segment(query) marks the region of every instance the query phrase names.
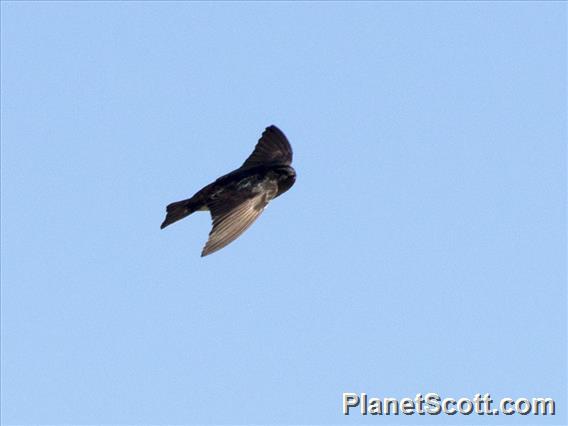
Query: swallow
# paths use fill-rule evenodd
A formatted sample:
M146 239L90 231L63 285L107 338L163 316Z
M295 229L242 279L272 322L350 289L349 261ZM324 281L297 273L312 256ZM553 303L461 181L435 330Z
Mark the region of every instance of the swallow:
M212 229L201 254L204 257L221 249L239 237L259 217L270 201L284 193L292 187L296 179L296 172L291 166L293 154L291 146L283 132L272 124L266 128L251 154L239 168L221 177L201 189L190 198L168 204L166 217L161 225L161 229L188 216L197 211L209 211L212 218Z

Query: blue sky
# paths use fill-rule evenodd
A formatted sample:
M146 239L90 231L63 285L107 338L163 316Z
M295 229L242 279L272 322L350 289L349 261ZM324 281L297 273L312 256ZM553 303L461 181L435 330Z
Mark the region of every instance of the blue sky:
M151 424L507 424L566 424L566 335L566 3L303 3L1 2L2 348L2 421L6 424ZM210 228L209 214L200 213L161 231L166 203L187 197L215 178L239 166L251 152L263 128L276 123L292 142L298 179L293 189L273 202L257 222L238 241L205 259L199 256ZM488 392L495 398L548 396L558 400L556 417L404 416L379 418L341 415L341 392L365 392L372 396L401 398L429 392L457 398Z

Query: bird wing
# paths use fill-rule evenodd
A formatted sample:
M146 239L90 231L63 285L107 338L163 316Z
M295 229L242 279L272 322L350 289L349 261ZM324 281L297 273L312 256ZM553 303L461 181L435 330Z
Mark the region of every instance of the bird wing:
M291 146L283 132L275 126L271 125L265 129L254 150L240 168L250 168L261 165L291 165L293 155Z
M244 200L237 192L212 202L208 205L213 221L213 227L209 235L209 238L201 254L202 258L226 246L240 236L261 214L271 198L269 192L262 191L253 197Z

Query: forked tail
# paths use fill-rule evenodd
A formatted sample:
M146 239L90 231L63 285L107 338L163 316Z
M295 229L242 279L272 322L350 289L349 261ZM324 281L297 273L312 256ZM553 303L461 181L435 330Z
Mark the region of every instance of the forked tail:
M167 213L166 217L160 228L162 229L169 225L186 217L198 209L195 202L192 201L192 199L188 199L176 202L175 202L168 205L166 209Z

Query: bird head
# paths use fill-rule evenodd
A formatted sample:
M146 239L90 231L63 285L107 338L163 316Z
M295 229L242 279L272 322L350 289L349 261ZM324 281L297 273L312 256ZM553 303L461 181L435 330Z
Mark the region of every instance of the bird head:
M276 169L276 171L278 174L278 191L277 196L285 192L291 188L295 182L296 178L296 173L293 167L287 166L283 166Z

